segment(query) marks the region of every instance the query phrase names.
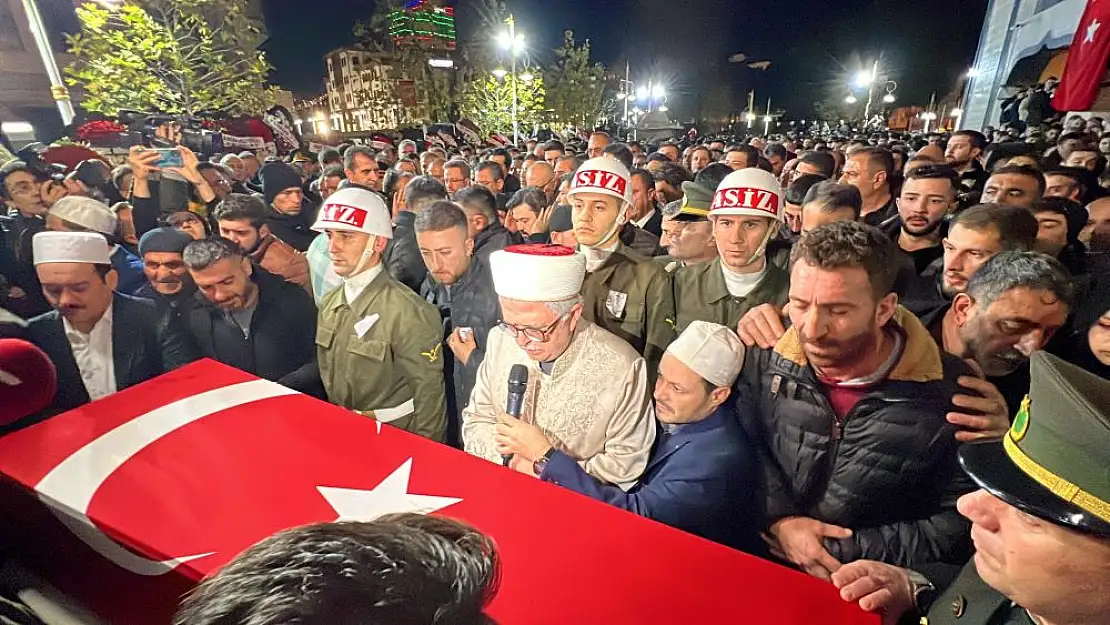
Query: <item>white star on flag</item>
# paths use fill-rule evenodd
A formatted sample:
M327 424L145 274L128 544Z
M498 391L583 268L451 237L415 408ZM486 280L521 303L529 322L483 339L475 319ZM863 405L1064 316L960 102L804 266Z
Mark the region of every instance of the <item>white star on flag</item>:
M1101 24L1097 19L1097 18L1091 22L1087 28L1086 35L1084 43L1093 43Z
M317 489L339 516L337 521L371 521L387 514L398 513L410 513L429 514L460 502L461 498L424 495L409 493L408 488L412 465L411 457L371 490L341 488L318 486Z

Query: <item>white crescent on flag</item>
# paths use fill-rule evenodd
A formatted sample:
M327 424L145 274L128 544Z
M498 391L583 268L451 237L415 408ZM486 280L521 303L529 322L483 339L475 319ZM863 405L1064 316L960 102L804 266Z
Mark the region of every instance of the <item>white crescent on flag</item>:
M59 520L84 542L101 555L132 573L147 576L164 575L182 563L211 555L207 553L172 558L160 561L140 556L112 540L95 526L87 516L89 505L100 486L119 468L140 451L171 432L203 418L230 408L270 398L296 394L293 390L266 380L253 380L215 389L162 406L128 421L87 444L54 467L35 487L39 497Z

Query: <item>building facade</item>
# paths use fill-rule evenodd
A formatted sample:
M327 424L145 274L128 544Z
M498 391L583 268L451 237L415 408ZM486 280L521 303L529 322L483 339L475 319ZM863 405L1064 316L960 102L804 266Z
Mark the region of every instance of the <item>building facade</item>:
M327 103L330 111L330 129L339 132L357 132L399 127L401 123L401 104L393 75L393 67L388 54L343 47L326 55L326 78L325 83Z

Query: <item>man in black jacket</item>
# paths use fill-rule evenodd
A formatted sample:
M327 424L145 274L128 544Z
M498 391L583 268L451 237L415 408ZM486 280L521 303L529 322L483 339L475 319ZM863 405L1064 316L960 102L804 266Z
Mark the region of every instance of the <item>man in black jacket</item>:
M315 339L317 315L312 298L301 288L252 264L238 245L225 239L212 238L191 243L185 248L184 261L197 287L196 304L184 315L184 321L201 354L261 377L318 397L324 396L316 361Z
M193 240L191 236L180 230L169 227L152 229L144 234L139 242L139 253L143 263L143 270L148 282L135 296L153 301L160 314L169 314L176 319L191 307L196 287L188 273L183 260L184 249Z
M63 412L145 381L194 360L195 355L183 333L173 324L164 324L151 302L114 293L118 278L110 262L110 247L102 234L78 232L46 232L35 235L33 245L36 268L46 296L55 310L32 319L28 331L30 339L49 355L57 370L58 391L46 416Z
M790 292L792 326L773 349L750 348L738 386L738 414L759 451L768 540L774 554L825 580L843 564L863 557L909 567L940 563L962 564L970 554L967 522L955 511L956 498L972 489L957 465L955 426L947 422L959 376L970 372L964 363L941 352L920 322L899 306L892 289L897 271L896 248L879 230L856 222L836 222L814 229L794 246Z
M443 184L429 176L418 176L411 180L405 190L405 207L394 219L394 238L390 240L384 254L384 262L387 270L394 279L418 293L427 274L427 269L422 261L414 227L416 216L432 203L449 199Z
M474 240L474 254L488 261L489 255L514 243L513 233L509 232L501 223L498 217L496 199L492 192L480 185L472 185L455 193L453 200L463 209L467 216L469 237Z
M476 379L477 371L483 360L489 332L500 319L501 312L487 260L474 255L474 243L468 234L466 214L454 203L434 202L416 217L415 228L420 250L429 272L420 292L425 299L438 307L444 322L445 341L451 349L454 359L444 359L448 393L449 443L458 443L459 415L467 404Z
M301 252L306 252L316 235L309 227L313 223L315 207L308 204L303 195L301 176L287 164L277 161L266 164L260 171L262 181L264 201L267 207L266 225L275 236Z

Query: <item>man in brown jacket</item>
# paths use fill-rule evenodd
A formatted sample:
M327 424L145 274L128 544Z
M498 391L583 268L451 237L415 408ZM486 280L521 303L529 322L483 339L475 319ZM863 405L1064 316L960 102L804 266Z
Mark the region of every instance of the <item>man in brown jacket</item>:
M215 212L220 236L236 243L249 255L252 261L272 273L279 275L288 281L302 287L311 295L311 289L306 256L275 236L265 223L265 207L261 199L251 195L231 193L220 203Z

